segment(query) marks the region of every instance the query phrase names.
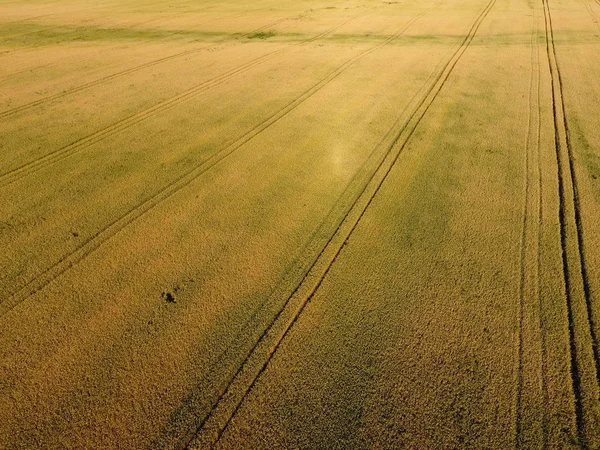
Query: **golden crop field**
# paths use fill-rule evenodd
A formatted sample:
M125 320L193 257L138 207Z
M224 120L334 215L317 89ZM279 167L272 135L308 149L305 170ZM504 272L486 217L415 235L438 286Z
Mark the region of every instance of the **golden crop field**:
M0 449L302 449L600 448L600 0L105 0L0 0Z

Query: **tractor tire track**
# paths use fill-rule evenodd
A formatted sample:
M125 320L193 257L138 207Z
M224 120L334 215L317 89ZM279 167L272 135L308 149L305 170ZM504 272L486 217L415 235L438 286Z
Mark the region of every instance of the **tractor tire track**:
M10 22L4 25L26 24L30 21L47 17L57 17L83 12L89 12L95 10L103 10L111 7L113 5L107 4L102 4L89 8L77 9L69 11L65 11L58 13L52 13L25 18ZM157 21L171 18L180 15L184 15L188 13L196 12L208 9L215 5L210 5L200 8L177 12L161 17L153 18L134 23L131 27L136 27ZM46 28L9 35L0 37L0 44L5 40L21 36L35 34L62 27L62 25L53 25ZM114 15L111 13L95 17L92 19L100 19ZM162 2L151 2L146 6L160 6Z
M39 70L56 66L56 63L49 63L30 68L28 68L24 69L4 75L4 76L0 77L0 82L4 82L15 77L23 74L29 72L27 73L32 73Z
M539 53L537 38L539 14L538 5L534 4L530 43L531 59L528 101L528 118L526 139L524 147L524 181L522 215L522 232L520 246L520 275L519 298L517 321L518 336L517 349L517 373L515 411L515 449L528 448L523 438L524 396L524 329L526 321L525 314L529 305L536 309L538 315L537 332L540 336L540 345L542 365L541 370L542 393L547 392L544 369L544 358L543 329L541 325L540 281L539 277L541 254L541 163L540 158L541 136L540 68ZM547 418L544 413L541 424L542 432L542 445L545 449L547 442ZM545 397L545 406L548 410L547 398ZM529 246L530 241L534 246Z
M246 330L262 316L268 314L270 321L273 317L268 313L269 305L277 304L281 299L293 296L301 282L307 277L317 258L322 254L325 247L338 227L339 218L346 215L348 211L348 205L354 204L358 195L352 188L358 186L363 188L368 181L360 182L362 172L370 172L367 167L389 135L402 120L409 107L407 106L392 128L373 150L364 163L351 180L319 226L308 238L301 247L302 249L288 266L276 286L271 292L253 311L241 328ZM171 448L173 440L189 442L193 439L193 435L181 437L181 432L174 432L171 428L174 423L181 423L181 419L175 419L171 424L167 425L162 437L157 441L156 447L161 448L165 446L164 442L169 442L169 448ZM413 95L407 104L413 104L436 76L444 61L440 61L436 66L425 82ZM222 352L215 360L219 361L230 358L232 346ZM198 411L183 413L179 410L177 415L201 415L204 413ZM217 364L213 364L208 370L209 374L217 371ZM248 354L252 353L259 342L253 340L252 350L244 352ZM232 341L237 342L243 333L239 331ZM177 445L173 448L184 448ZM438 2L437 6L446 1ZM189 397L195 397L194 393Z
M191 54L209 50L218 47L209 45L177 53L127 69L112 74L72 88L59 93L0 112L0 118L13 115L51 101L56 100L81 91L104 83L109 81L152 66ZM184 33L201 25L222 19L238 17L243 15L243 13L238 13L214 18L197 23L189 27L167 34L163 38L171 38L179 34ZM265 27L261 27L248 33L240 35L243 37L260 30ZM37 66L31 70L35 70L46 66ZM18 72L5 76L5 78L18 74ZM31 50L35 50L41 47L35 47L27 49ZM276 23L271 23L266 26L271 26ZM2 54L11 52L0 52ZM208 9L208 7L200 10Z
M587 0L581 0L579 1L583 4L591 18L596 27L600 32L600 21L598 17L591 6L587 3Z
M22 22L27 22L38 19L60 15L62 13L50 13L48 14L47 14L32 16L24 18L18 20L14 20L10 22L0 24L0 25L5 26L9 26L24 23ZM83 10L76 10L72 11L68 11L71 13L82 11ZM14 36L15 35L10 35L8 36L3 36L1 39Z
M62 28L65 25L53 25L48 27L32 31L15 34L1 37L0 40L0 45L4 41L13 39L17 37L34 35L48 31ZM153 18L132 24L133 28L163 19L165 18ZM0 54L8 54L24 50L30 49L30 46L18 49L0 52ZM114 14L110 13L95 17L93 19L103 19L111 16ZM77 30L74 30L65 34L78 36L76 35L81 31ZM92 9L102 9L106 8L106 5L99 5ZM34 47L36 49L53 44L48 44ZM89 9L75 10L74 12L89 11ZM49 14L52 15L64 15L64 13L59 14Z
M378 192L421 121L440 92L460 59L472 41L483 21L497 0L490 0L479 14L458 47L448 60L404 121L398 120L381 141L385 147L379 163L369 177L356 197L347 208L344 216L339 220L337 228L327 241L305 275L261 334L222 391L215 403L201 423L194 438L187 444L186 448L197 448L195 441L202 441L201 446L214 446L221 438L229 425L269 364L272 358L289 332L319 288ZM236 396L234 391L240 391L242 395ZM254 371L250 366L259 366Z
M355 18L353 17L313 37L292 45L265 54L211 79L205 81L179 94L109 125L66 146L62 147L0 175L0 188L5 187L25 177L75 154L160 113L167 111L196 96L228 81L232 78L282 55L292 50L295 46L312 42L331 33Z
M121 77L176 59L215 48L217 46L211 45L191 49L144 63L140 65L111 74L58 93L0 112L0 119L11 116L36 107L52 101L57 100ZM226 18L231 18L243 15L242 13L238 13L210 19L196 24L186 29L173 32L165 37L171 37L207 23ZM275 21L257 29L241 35L244 37L279 23L284 19Z
M537 90L536 96L537 100L537 140L536 145L538 200L537 198L538 212L537 219L538 223L537 250L537 279L536 294L537 302L536 306L538 319L538 328L540 332L541 360L541 375L543 402L546 407L542 413L542 428L543 448L548 448L549 443L549 422L550 398L547 363L548 361L548 354L546 332L547 327L544 320L544 313L542 305L542 285L540 275L542 272L542 227L544 215L542 153L542 92L541 65L539 44L537 34L536 39L535 55L537 71L537 78L536 82ZM539 12L536 7L536 16L539 22Z
M217 45L209 45L187 50L164 57L127 69L112 74L80 85L68 90L51 95L4 111L0 112L0 119L11 116L36 107L43 104L65 97L129 74L176 59L217 48ZM239 35L242 38L247 37L276 25L297 16L298 15L291 15L274 21L255 29ZM222 17L214 18L195 24L187 29L177 31L167 36L170 37L180 34L203 24L226 18L232 18L245 15L247 13L236 13ZM309 40L305 40L293 45L301 45ZM208 7L199 9L201 10L208 9ZM151 19L153 21L159 19Z
M64 257L35 277L9 296L6 300L0 303L0 318L16 306L40 290L81 261L107 241L152 209L185 187L261 133L284 117L327 85L355 63L369 54L398 38L411 24L428 11L426 10L411 20L399 31L382 42L359 53L348 60L299 96L275 113L264 120L232 143L221 149L168 184L150 197L140 202L126 213L97 232L78 248ZM328 33L348 22L351 19L318 36Z
M593 316L583 243L583 233L581 220L580 203L572 147L570 141L563 91L562 77L555 49L551 12L547 0L542 0L544 9L546 48L552 88L553 115L559 198L559 220L561 235L561 248L568 322L571 373L578 441L582 447L588 448L594 439L593 435L597 425L594 411L597 406L598 398L600 363L596 333L596 327ZM591 343L591 353L588 349L587 342Z
M174 54L127 69L112 74L75 87L66 91L18 106L12 109L0 112L0 119L4 115L9 116L51 101L62 98L67 96L129 74L178 58L204 51L208 51L214 48L219 48L215 45L209 45L198 48L192 49ZM244 12L211 19L197 23L190 27L175 31L165 37L171 38L179 34L184 33L203 24L222 19L243 16ZM298 15L292 15L274 21L253 30L239 35L241 38L249 36L296 17ZM3 81L7 79L29 70L34 71L46 67L58 64L54 63L23 70L5 75L0 80ZM179 15L184 15L188 13L209 9L208 7L201 9L178 14Z
M28 31L0 37L0 45L6 40L12 39L16 37L25 36L31 35L59 28L61 28L61 25L52 25L45 28L40 29L32 31ZM28 21L46 17L55 16L59 16L67 14L71 14L85 11L89 13L90 8L85 9L79 9L71 11L59 13L47 14L34 17L11 22L5 25L23 24ZM103 9L106 5L102 5L90 9ZM111 16L107 14L96 17L100 19ZM1 52L4 53L11 53L9 52Z

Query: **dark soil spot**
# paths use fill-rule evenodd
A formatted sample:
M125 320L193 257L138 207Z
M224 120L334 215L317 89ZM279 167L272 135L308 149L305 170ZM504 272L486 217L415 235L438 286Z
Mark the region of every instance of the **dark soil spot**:
M79 233L75 231L73 231L72 234L72 236L76 238L79 237Z
M161 295L162 298L168 303L176 303L176 301L175 297L173 293L168 291L163 291Z

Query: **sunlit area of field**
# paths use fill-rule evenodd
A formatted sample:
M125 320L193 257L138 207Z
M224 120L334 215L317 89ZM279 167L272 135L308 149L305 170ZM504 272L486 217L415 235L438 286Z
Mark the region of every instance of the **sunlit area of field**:
M600 448L600 0L175 0L171 2L152 0L0 0L0 449L302 449Z

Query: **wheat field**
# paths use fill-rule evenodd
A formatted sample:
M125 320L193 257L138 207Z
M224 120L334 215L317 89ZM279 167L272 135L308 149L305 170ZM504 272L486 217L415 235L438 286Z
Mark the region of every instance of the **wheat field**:
M169 3L152 0L0 0L0 449L297 449L600 448L600 0L175 0Z

